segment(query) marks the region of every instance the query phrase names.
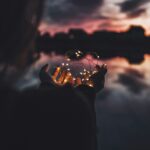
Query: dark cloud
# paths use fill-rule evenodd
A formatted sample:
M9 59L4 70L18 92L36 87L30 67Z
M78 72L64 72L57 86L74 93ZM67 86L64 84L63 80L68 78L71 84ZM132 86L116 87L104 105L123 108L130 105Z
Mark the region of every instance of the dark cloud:
M146 5L149 1L150 2L149 0L127 0L124 2L119 4L121 11L121 12L126 13L128 18L135 18L140 16L144 13L146 12L145 3Z
M90 17L93 13L97 11L98 8L102 5L103 1L104 0L47 0L45 7L45 19L52 23L58 23L63 24L72 22L75 23L79 23L83 21L83 19L90 18Z
M144 82L144 75L140 72L138 70L132 69L127 69L125 73L123 73L119 74L117 82L124 85L124 86L128 88L128 90L134 93L139 93L146 89L147 87L148 89L148 85Z
M127 16L129 18L136 18L144 14L146 14L146 9L139 9L132 12L133 13L128 13Z
M129 68L128 67L125 71L125 72L133 77L140 79L144 79L145 76L144 76L143 72L140 71L135 69Z
M107 21L100 23L98 27L101 29L104 29L109 27L112 26L111 22Z
M121 8L121 11L124 12L132 11L137 9L144 5L146 3L150 1L148 0L128 0L120 4Z
M113 18L106 16L99 14L101 15L97 14L99 15L93 17L93 19L98 20L109 20Z

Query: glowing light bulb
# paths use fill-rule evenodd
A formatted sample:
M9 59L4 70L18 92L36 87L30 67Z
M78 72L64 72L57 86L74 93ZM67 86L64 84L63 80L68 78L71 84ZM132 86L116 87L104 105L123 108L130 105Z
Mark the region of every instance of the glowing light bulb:
M66 79L65 78L64 83L67 83L68 80Z
M93 74L97 73L97 71L93 71Z
M90 87L95 87L91 84L89 84Z

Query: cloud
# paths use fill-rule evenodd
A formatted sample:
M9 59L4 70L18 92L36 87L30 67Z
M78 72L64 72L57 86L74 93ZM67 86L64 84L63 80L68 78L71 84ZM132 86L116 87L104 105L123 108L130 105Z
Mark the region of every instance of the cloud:
M146 6L145 8L146 4L150 1L148 0L127 0L124 2L119 4L121 11L121 12L126 13L128 18L135 18L140 16L147 11Z
M84 19L89 18L97 11L102 4L103 2L103 0L47 0L45 6L45 16L44 14L45 21L47 21L51 23L63 24L72 23L81 23Z
M147 88L148 88L148 86L144 81L144 77L143 73L140 72L140 71L133 69L127 69L126 68L125 73L121 73L118 75L118 79L117 82L124 85L124 86L128 88L128 90L136 94L137 92L137 94L140 93Z
M149 115L150 111L150 106L149 95L150 97L149 87L145 78L144 72L140 68L127 66L127 68L121 68L125 71L120 73L116 69L114 74L118 76L118 80L116 81L112 77L111 80L112 82L109 81L109 85L97 96L96 106L97 118L98 141L98 149L104 149L108 150L111 149L126 150L126 149L130 150L137 149L147 149L147 147L150 147L149 141L150 131L149 129L150 123ZM113 74L113 70L111 70L111 77ZM119 66L118 64L118 68L120 68Z
M144 14L146 14L147 10L146 12L146 9L138 9L132 12L133 13L129 13L128 12L127 17L133 19L131 18L136 18Z
M99 12L96 13L92 16L93 20L99 20L106 21L112 19L111 17L106 15L102 14L102 12L97 13Z
M124 12L132 11L137 9L144 5L148 2L150 1L148 0L128 0L120 4L121 8L121 11Z
M136 69L130 68L126 68L125 71L125 73L133 77L140 79L144 79L144 75L143 72L140 71Z

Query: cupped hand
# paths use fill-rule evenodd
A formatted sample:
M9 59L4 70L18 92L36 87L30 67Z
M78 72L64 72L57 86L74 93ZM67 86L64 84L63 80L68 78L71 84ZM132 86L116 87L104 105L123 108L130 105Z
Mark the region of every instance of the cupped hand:
M100 67L100 65L96 65L96 67L95 67L97 71L97 73L93 74L90 79L93 81L94 86L96 93L97 93L103 89L104 88L105 80L105 76L107 72L108 68L107 70L107 65L105 64L101 65Z

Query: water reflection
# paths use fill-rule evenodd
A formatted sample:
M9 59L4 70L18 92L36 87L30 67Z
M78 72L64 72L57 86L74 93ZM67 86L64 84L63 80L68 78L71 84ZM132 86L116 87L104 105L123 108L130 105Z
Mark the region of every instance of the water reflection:
M104 63L108 65L108 73L106 79L106 88L120 86L126 86L129 84L126 82L117 82L121 76L122 75L128 75L130 79L131 76L132 77L135 78L131 80L133 80L137 79L139 81L143 83L143 84L150 85L150 66L149 68L150 62L150 55L145 55L144 60L142 63L137 65L131 64L124 58L121 58L119 57L108 60L101 60L98 62L96 62L98 61L93 59L91 64L89 61L88 63L87 59L84 59L79 62L77 66L77 63L75 63L75 67L79 69L80 68L83 66L84 66L89 69L89 67L90 67L98 63L99 64L103 64ZM63 56L57 55L56 56L53 52L51 55L46 55L42 53L41 56L41 58L30 67L24 75L24 76L19 79L17 83L17 87L18 87L21 89L23 89L29 86L37 86L39 83L38 76L38 72L41 67L42 66L47 63L49 64L51 68L52 68L58 64L59 64L65 61L65 59ZM138 76L139 74L143 75L140 79Z
M97 95L96 105L97 119L98 143L99 150L109 150L116 149L114 150L146 149L146 147L150 147L150 128L149 130L150 122L150 116L149 118L150 110L150 66L150 55L145 55L144 60L141 64L136 65L130 64L126 59L122 58L115 58L108 60L102 60L98 63L107 63L109 71L106 77L106 83L105 88L102 92ZM38 77L38 72L41 66L48 62L52 67L55 64L60 63L64 60L64 56L52 55L46 55L42 54L40 59L34 64L31 67L25 75L17 82L17 86L22 89L24 89L30 86L34 87L38 87L39 82Z

